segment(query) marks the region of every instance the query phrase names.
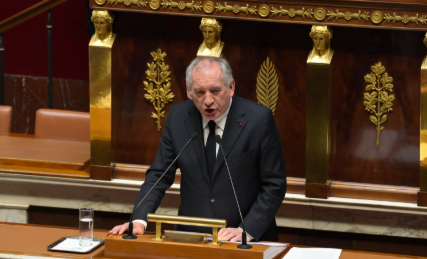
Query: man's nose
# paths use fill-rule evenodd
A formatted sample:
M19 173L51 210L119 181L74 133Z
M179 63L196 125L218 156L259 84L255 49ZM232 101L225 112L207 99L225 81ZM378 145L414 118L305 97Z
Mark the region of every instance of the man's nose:
M211 106L214 102L213 96L208 92L205 97L204 100L205 105L207 106Z

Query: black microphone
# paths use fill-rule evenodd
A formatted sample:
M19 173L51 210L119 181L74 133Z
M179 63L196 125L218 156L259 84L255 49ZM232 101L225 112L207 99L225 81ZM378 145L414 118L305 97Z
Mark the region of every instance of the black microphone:
M223 155L226 166L230 179L230 180L234 194L239 212L241 218L243 230L242 235L242 244L238 245L237 247L241 249L251 249L252 247L252 245L248 245L247 242L246 228L245 227L244 222L239 204L235 190L234 185L232 180L231 175L226 158L221 143L221 136L217 135L214 137L216 138L216 142L218 143Z
M159 178L156 182L143 198L133 210L130 219L128 233L128 234L121 237L124 239L135 239L138 237L135 235L133 235L133 225L132 218L133 220L133 215L136 210L140 205L146 198L148 195L154 188L163 177L169 169L175 162L180 156L190 142L197 138L198 134L197 132L194 132L191 136L178 155L172 162Z

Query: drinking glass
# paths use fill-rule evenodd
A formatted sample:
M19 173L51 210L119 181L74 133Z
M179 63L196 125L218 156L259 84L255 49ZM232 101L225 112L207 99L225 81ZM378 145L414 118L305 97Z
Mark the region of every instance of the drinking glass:
M88 246L92 245L93 237L93 228L94 210L91 208L80 208L79 211L79 242L80 246Z

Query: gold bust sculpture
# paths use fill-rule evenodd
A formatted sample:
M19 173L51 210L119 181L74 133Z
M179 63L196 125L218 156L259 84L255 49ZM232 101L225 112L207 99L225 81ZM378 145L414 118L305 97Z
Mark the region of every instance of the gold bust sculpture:
M107 11L101 10L94 10L92 13L91 19L94 24L95 29L95 33L92 37L90 41L89 45L94 46L104 46L111 47L113 43L116 36L112 31L112 24L115 16Z
M197 56L201 56L220 57L224 44L224 42L221 42L221 38L222 24L218 20L209 18L202 18L200 29L202 32L204 39L197 52Z
M421 69L427 69L427 56L426 56L423 61ZM427 34L426 32L425 39L424 38L423 42L427 48Z
M332 58L334 52L331 48L331 40L333 36L333 30L325 26L321 26L313 25L311 31L309 35L313 41L313 49L310 53L307 62L310 63L327 63L329 64Z

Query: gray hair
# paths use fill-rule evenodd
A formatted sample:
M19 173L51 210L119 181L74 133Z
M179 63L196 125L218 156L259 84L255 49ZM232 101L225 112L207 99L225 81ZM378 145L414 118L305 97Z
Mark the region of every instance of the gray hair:
M208 60L211 64L215 62L219 65L223 73L224 84L228 90L230 85L233 80L232 70L228 62L225 58L221 57L218 58L214 57L198 57L194 59L193 59L189 66L187 67L186 72L186 80L187 90L191 90L193 82L192 77L192 73L195 68L204 60Z

